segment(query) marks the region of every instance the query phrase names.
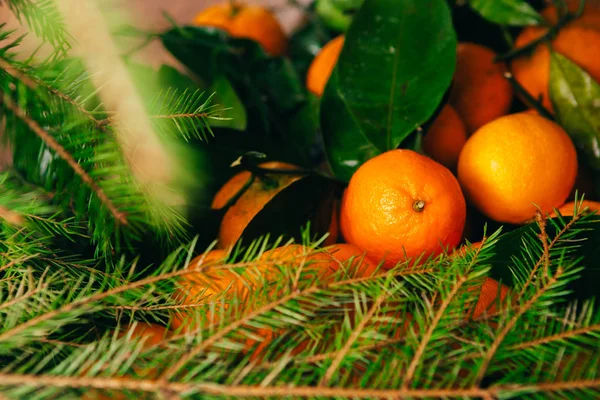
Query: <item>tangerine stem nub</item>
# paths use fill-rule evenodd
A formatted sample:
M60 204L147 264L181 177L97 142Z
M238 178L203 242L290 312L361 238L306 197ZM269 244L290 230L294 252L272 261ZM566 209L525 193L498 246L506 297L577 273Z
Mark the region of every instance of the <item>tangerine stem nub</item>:
M415 201L413 204L413 209L417 212L421 212L424 210L425 206L425 201L421 200L415 200Z

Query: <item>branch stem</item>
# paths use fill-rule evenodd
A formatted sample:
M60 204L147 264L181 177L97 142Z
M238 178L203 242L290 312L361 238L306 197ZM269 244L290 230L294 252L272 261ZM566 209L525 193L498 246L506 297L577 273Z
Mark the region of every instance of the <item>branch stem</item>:
M21 120L50 148L62 159L70 166L86 185L88 185L110 212L118 223L125 225L128 223L126 215L117 208L113 202L102 189L63 146L57 142L54 138L35 121L28 116L18 105L14 103L12 99L5 94L0 92L3 101L7 108L9 109Z

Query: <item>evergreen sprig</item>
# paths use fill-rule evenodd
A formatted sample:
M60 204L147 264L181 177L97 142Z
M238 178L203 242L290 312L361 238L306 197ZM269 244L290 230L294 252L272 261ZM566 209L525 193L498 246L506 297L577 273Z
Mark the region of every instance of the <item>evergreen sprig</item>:
M10 9L21 22L26 22L35 34L45 41L51 44L59 55L64 55L70 48L70 38L67 30L64 24L62 17L53 0L5 0Z
M15 46L10 42L3 50L0 60L0 68L2 100L0 106L7 116L6 137L13 149L14 167L27 183L37 186L52 194L49 204L61 210L70 210L71 216L88 225L89 235L96 248L96 255L106 256L119 253L123 250L130 251L142 240L141 234L151 228L163 241L177 243L185 236L185 222L180 213L153 196L133 178L128 162L122 153L112 129L111 119L115 115L104 108L83 64L79 60L66 58L38 63L16 61L8 51ZM166 111L171 114L155 114L156 119L161 121L160 126L169 128L172 138L173 132L183 139L188 139L192 128L199 133L209 130L206 118L214 118L215 107L199 93L187 94L178 97L172 92L168 98L177 100L175 105L165 106L163 101L156 111ZM2 31L3 36L10 37L10 32Z
M267 241L257 241L247 248L235 248L223 262L192 264L195 242L172 253L162 265L149 269L133 260L60 274L51 266L38 278L29 277L24 263L13 264L2 271L8 279L0 280L0 314L5 322L0 329L0 355L7 366L0 374L0 393L8 397L46 398L87 393L90 389L139 397L161 393L166 396L214 398L230 397L415 398L591 398L600 392L599 359L594 342L600 334L600 314L590 301L580 304L563 301L566 284L577 277L581 260L571 256L571 233L588 229L591 217L580 212L573 217L551 220L562 228L552 235L545 231L548 220L538 217L539 233L524 236L521 255L511 262L516 284L504 301L496 304L497 310L473 319L468 316L477 299L477 290L486 276L499 232L488 237L481 248L471 248L461 255L446 255L425 261L415 268L403 263L389 271L380 270L368 277L357 276L358 265L345 264L325 280L313 256L322 249L305 241L303 251L272 259L266 257ZM191 304L180 304L175 295L183 276L203 277L209 285L224 270L235 271L243 285L235 285L208 298L203 293ZM169 327L176 315L188 329L176 329L157 344L147 345L133 330L151 321ZM123 336L111 333L113 329L125 329ZM61 290L67 278L70 290ZM85 333L73 336L73 330Z

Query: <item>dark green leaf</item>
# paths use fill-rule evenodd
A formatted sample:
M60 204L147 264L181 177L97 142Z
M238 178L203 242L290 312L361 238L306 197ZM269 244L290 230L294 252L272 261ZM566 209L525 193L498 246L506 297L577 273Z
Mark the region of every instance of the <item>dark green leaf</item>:
M166 89L168 88L175 89L180 92L198 89L206 89L205 87L173 67L166 65L162 65L157 72L157 78L159 87Z
M357 168L369 159L381 153L364 135L362 128L352 114L338 87L338 74L336 69L332 74L321 101L321 109L320 120L326 152L329 164L335 176L345 181L349 181L352 175Z
M317 0L316 2L315 11L322 21L326 24L328 28L339 32L343 32L347 30L352 21L352 17L364 1L365 0Z
M228 119L209 119L208 121L211 127L223 127L241 131L245 131L247 124L247 117L245 108L227 78L220 76L213 80L212 84L208 91L210 94L215 93L212 99L214 104L215 104L228 109L222 114Z
M207 121L211 127L222 127L237 130L245 130L247 122L246 110L228 80L222 76L217 76L209 87L200 84L171 66L164 65L159 69L157 77L160 87L164 90L169 88L173 89L177 89L179 93L201 89L208 95L213 95L211 104L219 106L219 109L228 109L220 114L225 119L208 119Z
M321 176L311 175L298 180L282 190L270 201L264 207L247 226L242 235L245 244L269 232L274 239L282 235L288 237L300 238L301 229L308 221L314 221L315 217L320 214L319 209L326 198L332 194L335 189L335 183ZM326 232L312 232L318 235Z
M535 10L535 9L524 0L469 0L469 5L478 13L486 19L497 24L515 26L521 26L538 25L544 21L540 15Z
M247 121L246 135L236 143L246 147L246 150L260 151L289 162L304 163L309 157L306 146L297 147L296 143L304 143L315 137L316 125L305 119L305 107L311 107L308 95L303 83L289 60L281 57L272 57L266 54L259 44L250 40L233 38L222 31L210 28L192 27L184 27L171 30L161 35L165 47L177 58L204 81L212 82L220 76L225 77L231 84L246 109ZM218 141L222 133L216 133ZM250 143L251 149L246 144Z
M309 67L315 57L324 45L334 37L325 29L321 21L315 18L311 20L300 30L292 35L289 42L288 49L289 57L300 77L304 81Z
M551 58L549 92L558 120L569 134L577 146L586 157L587 163L596 170L600 170L600 84L593 79L590 75L565 57L557 53L552 53Z
M403 141L418 127L428 120L437 108L453 76L456 59L456 39L448 6L444 0L411 0L400 2L393 0L373 0L366 2L355 17L347 35L344 47L335 70L323 96L321 110L321 121L326 149L332 168L337 176L347 180L362 163L376 154L402 146Z

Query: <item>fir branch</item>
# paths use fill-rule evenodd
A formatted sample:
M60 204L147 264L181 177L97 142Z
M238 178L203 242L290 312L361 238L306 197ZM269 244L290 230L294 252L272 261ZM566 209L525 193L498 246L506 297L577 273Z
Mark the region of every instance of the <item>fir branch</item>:
M370 280L373 281L375 276L368 277L354 278L325 284L320 286L313 286L300 290L296 290L289 294L282 297L238 318L216 332L207 339L194 347L161 375L160 379L165 381L170 379L186 364L199 354L230 333L243 326L253 319L274 309L290 301L313 294L330 289ZM406 269L396 275L404 275L419 274L423 270L413 269ZM179 336L174 336L168 340L176 340ZM388 274L383 276L389 276Z
M176 90L169 89L159 93L152 102L149 108L149 115L151 120L155 121L155 126L158 131L164 131L163 134L172 135L177 134L187 141L193 137L202 140L207 140L208 135L214 136L207 119L226 119L217 115L224 110L216 110L217 105L210 104L213 96L204 97L204 92L197 90L190 92L186 89L181 94Z
M71 38L67 31L61 16L60 15L53 0L7 0L8 6L20 21L26 21L29 26L37 36L51 44L59 54L64 55L70 49L70 45L69 41Z
M22 256L16 259L13 259L6 264L1 266L0 267L0 272L11 268L16 265L23 263L23 262L28 260L33 259L39 256L39 254L35 253L36 254L26 255Z
M462 286L467 280L464 276L460 275L457 279L450 292L436 312L432 321L427 330L419 342L419 345L412 359L404 376L402 386L404 389L408 388L410 383L419 364L421 358L434 332L450 304L459 291Z
M73 170L95 193L100 200L108 209L115 219L115 220L124 225L128 223L126 215L118 209L110 198L105 194L103 190L91 177L62 145L61 145L45 130L35 121L32 119L17 105L7 95L3 94L3 103L21 120L50 148L56 152L60 158L67 162Z
M519 297L522 297L528 287L533 281L541 264L544 262L548 264L550 263L550 252L564 235L571 230L572 227L578 222L581 217L581 213L576 213L570 221L560 230L549 244L547 242L549 239L545 230L545 221L542 215L538 212L536 215L536 220L541 231L540 239L542 240L544 251L533 267L527 280L523 285ZM546 271L547 267L545 267Z
M352 346L361 334L373 316L379 309L384 301L388 298L389 294L385 292L380 296L378 298L365 315L357 326L353 331L341 350L336 355L331 364L326 371L320 382L319 386L328 386L336 371Z
M529 341L521 343L510 347L510 350L518 350L525 349L538 346L549 343L561 341L574 338L577 336L583 335L590 334L595 331L600 332L600 324L595 324L583 327L565 331L554 335L547 336L542 338Z
M543 295L556 283L557 283L563 272L562 268L560 266L554 275L540 288L536 292L525 304L517 309L514 316L502 328L499 332L491 345L484 354L482 363L475 379L476 385L479 385L485 376L488 368L492 360L498 349L523 314L527 312L536 302Z
M0 303L0 310L11 307L36 295L45 290L49 288L49 284L44 284L29 290L22 295L21 296L17 296L11 300Z
M216 395L243 398L266 398L281 397L314 398L322 397L329 398L359 398L363 399L372 398L381 399L398 398L413 398L417 399L436 398L495 398L504 394L533 393L545 393L600 388L600 379L593 379L523 385L511 384L492 386L488 388L480 388L464 389L460 388L440 389L373 389L351 388L337 388L302 386L269 387L240 385L223 385L203 382L199 383L189 382L168 382L149 379L129 379L90 377L80 377L0 373L0 386L24 386L41 388L45 387L64 388L87 388L140 391L155 393L162 392L171 392L177 394L185 394L194 392L206 395Z
M10 75L14 78L19 80L25 84L28 87L33 90L37 89L37 83L33 81L33 79L15 67L4 58L0 57L0 68Z

